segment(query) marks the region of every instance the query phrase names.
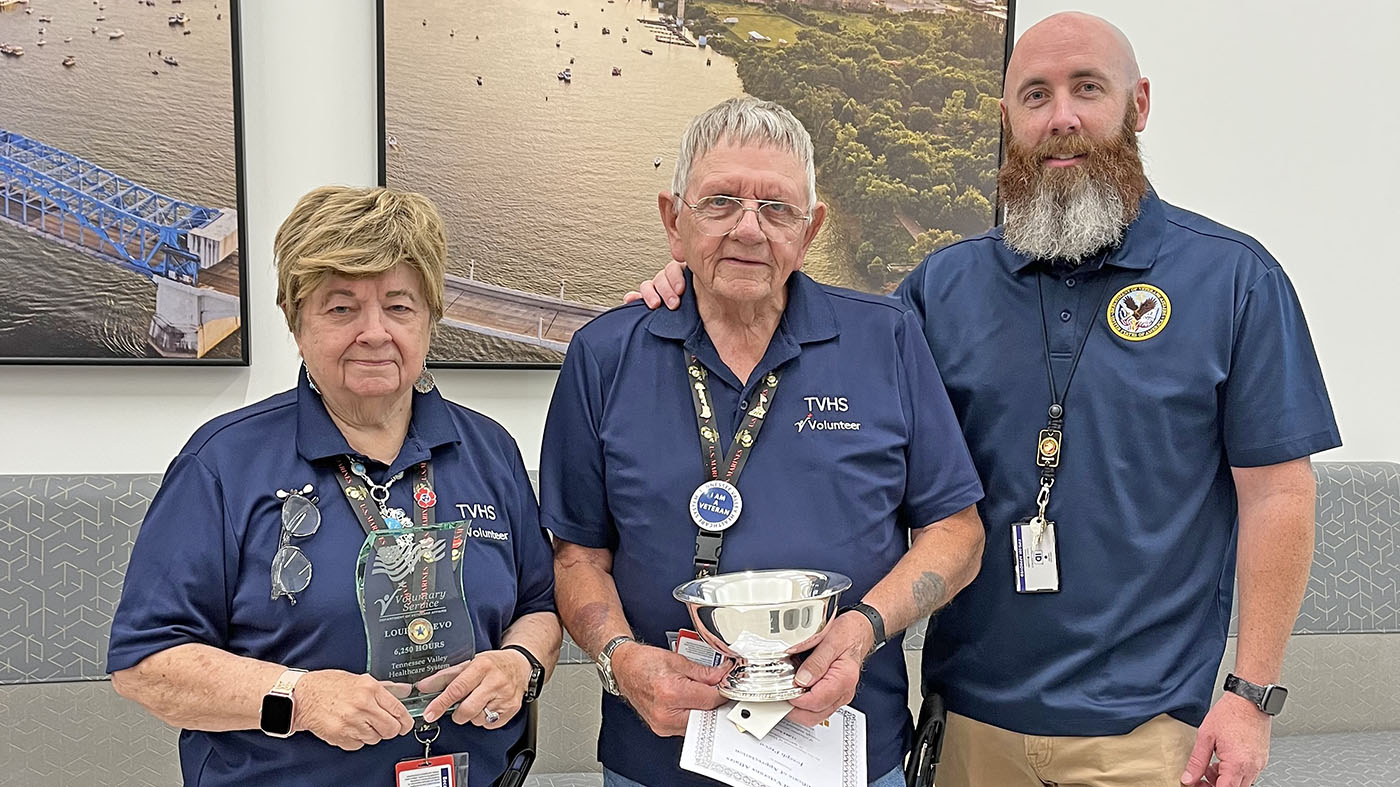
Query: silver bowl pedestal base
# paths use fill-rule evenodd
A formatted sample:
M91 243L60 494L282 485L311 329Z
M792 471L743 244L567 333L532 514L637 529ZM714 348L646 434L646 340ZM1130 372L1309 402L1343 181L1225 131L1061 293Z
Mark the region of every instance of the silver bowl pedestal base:
M789 658L772 661L746 663L741 662L732 669L718 687L722 696L734 700L752 702L783 701L798 697L807 690L795 684L796 669Z

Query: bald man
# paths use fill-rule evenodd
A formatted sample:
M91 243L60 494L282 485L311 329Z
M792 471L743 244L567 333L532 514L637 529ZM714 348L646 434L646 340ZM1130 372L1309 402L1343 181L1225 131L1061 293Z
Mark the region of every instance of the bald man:
M932 620L923 654L924 689L941 693L950 712L938 787L1250 785L1266 763L1272 715L1280 711L1287 691L1277 686L1284 650L1306 584L1312 552L1314 494L1309 455L1341 444L1326 390L1296 294L1279 264L1252 238L1160 200L1145 177L1136 142L1150 115L1150 87L1123 32L1096 16L1064 12L1026 30L1008 64L1001 110L1009 154L998 176L1005 226L934 252L903 282L896 295L920 316L987 492L979 511L988 531L981 575ZM1238 652L1222 700L1210 703L1225 644L1238 577ZM684 277L674 263L641 289L649 304L673 306Z

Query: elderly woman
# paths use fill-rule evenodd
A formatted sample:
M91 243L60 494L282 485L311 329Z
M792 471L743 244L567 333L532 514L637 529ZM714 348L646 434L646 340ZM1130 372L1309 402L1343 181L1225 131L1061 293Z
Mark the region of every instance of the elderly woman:
M385 190L325 187L303 196L277 234L278 301L305 362L296 388L213 420L198 430L172 462L136 540L112 631L108 665L116 690L181 731L180 754L185 785L337 785L394 783L396 763L425 755L418 737L433 737L434 754L469 753L469 786L489 786L506 767L506 753L527 724L521 705L532 700L556 661L562 633L554 610L550 552L518 448L506 430L487 418L441 398L424 363L443 306L445 239L438 211L422 196ZM372 533L463 519L462 511L483 512L470 526L456 529L450 556L463 581L460 595L446 582L423 597L466 599L454 636L475 654L412 685L374 679L367 672L369 610L388 610L398 599L357 598L362 546L378 543ZM448 639L451 617L421 604L391 628L376 627L376 635L414 643ZM404 702L438 693L419 725ZM448 557L443 551L423 558L425 566ZM402 604L409 611L415 573Z
M974 506L983 494L939 376L917 323L888 300L816 284L799 270L827 211L815 198L811 138L795 118L776 104L745 98L724 102L693 120L682 141L671 190L658 197L672 256L687 263L688 286L678 311L649 311L638 302L601 316L574 335L546 422L541 472L542 520L554 534L558 608L574 640L596 658L606 689L599 751L607 785L714 785L677 764L689 710L715 708L724 701L717 689L726 667L692 663L668 646L690 622L687 613L671 589L702 574L773 568L833 569L854 580L846 599L860 602L837 616L795 677L808 691L792 701L791 720L812 726L848 702L866 714L868 776L879 787L904 784L899 769L912 732L900 631L942 605L976 575L984 534Z

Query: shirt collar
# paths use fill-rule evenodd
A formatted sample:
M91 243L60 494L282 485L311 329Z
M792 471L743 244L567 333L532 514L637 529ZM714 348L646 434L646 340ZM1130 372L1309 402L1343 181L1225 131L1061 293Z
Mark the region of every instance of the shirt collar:
M1125 231L1122 243L1104 256L1090 260L1087 264L1091 270L1108 265L1124 269L1149 270L1155 262L1165 229L1166 222L1162 201L1150 187L1140 203L1138 215ZM1004 242L1003 228L998 227L995 234L1003 242L997 247L1012 273L1019 273L1032 264L1043 261L1034 260L1009 249Z
M775 337L783 334L798 345L832 339L839 335L839 326L833 309L820 285L799 270L790 275L786 286L787 303ZM679 307L674 311L663 308L653 311L647 323L647 330L658 337L686 342L688 346L703 334L703 325L698 312L691 270L686 269L685 274L686 288Z
M296 441L298 454L309 462L355 453L329 415L320 395L311 390L307 369L303 365L298 375L297 396L297 428ZM426 394L414 392L411 420L400 454L390 469L395 470L430 458L432 449L460 440L449 410L441 395L435 389Z

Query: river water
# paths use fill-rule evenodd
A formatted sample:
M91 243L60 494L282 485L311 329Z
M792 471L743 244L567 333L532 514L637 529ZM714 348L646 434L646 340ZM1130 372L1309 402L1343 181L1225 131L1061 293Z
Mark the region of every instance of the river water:
M642 0L511 0L385 0L385 126L399 144L387 152L387 184L424 192L436 202L447 224L451 271L502 286L550 296L600 305L612 305L669 259L657 205L658 191L669 190L681 134L692 117L720 101L743 93L733 61L710 50L659 43L637 19L658 19L656 6ZM481 362L558 361L558 353L445 328L434 345L434 358ZM807 271L822 281L848 286L853 283L829 250L838 227L830 220L807 258ZM571 67L572 83L564 84L556 74Z
M31 0L32 15L19 6L0 12L0 41L24 47L24 57L0 57L0 128L37 139L169 196L214 208L235 208L236 189L229 2L225 0L185 0L177 6L162 0L152 7L136 0L102 0L102 7L77 0ZM155 299L155 286L143 276L0 221L0 358L156 358L146 339ZM205 358L238 358L241 354L241 336L236 331ZM182 10L192 18L185 28L168 24L167 17ZM178 67L165 65L156 52L176 56ZM60 65L67 54L78 60L72 69ZM108 31L125 30L123 38L110 41Z

